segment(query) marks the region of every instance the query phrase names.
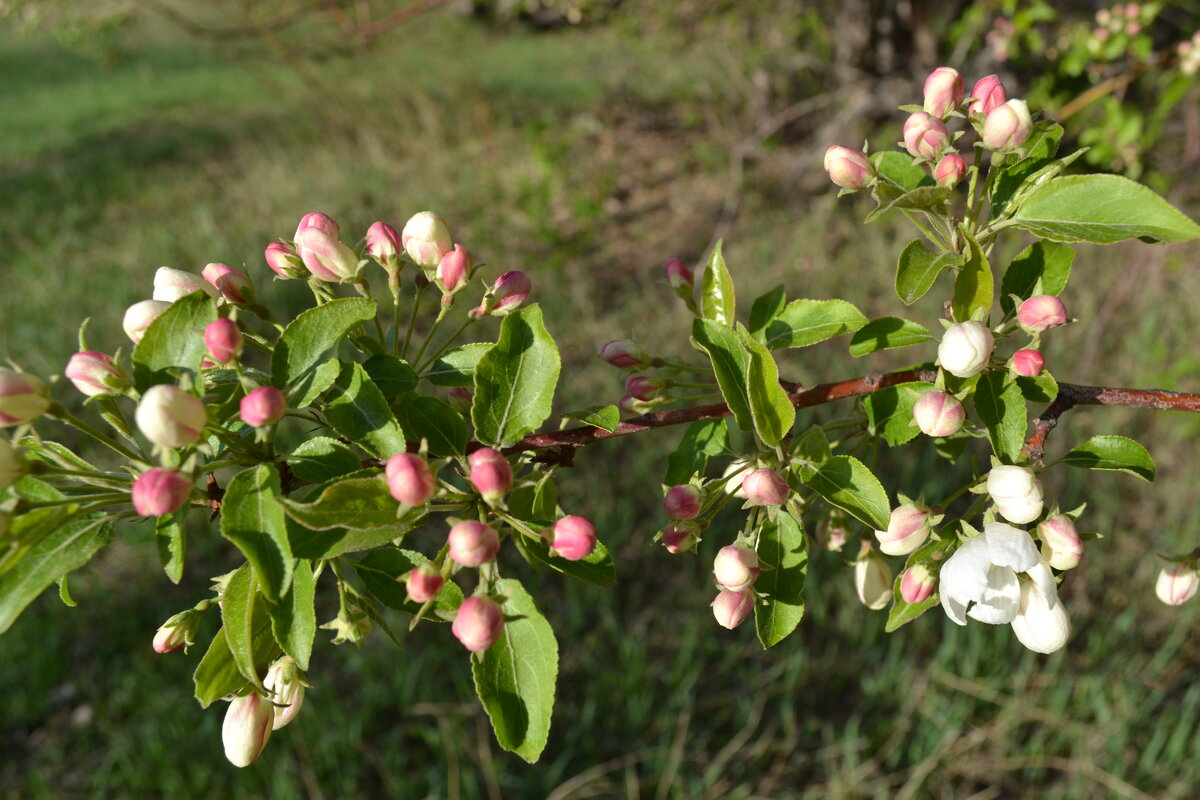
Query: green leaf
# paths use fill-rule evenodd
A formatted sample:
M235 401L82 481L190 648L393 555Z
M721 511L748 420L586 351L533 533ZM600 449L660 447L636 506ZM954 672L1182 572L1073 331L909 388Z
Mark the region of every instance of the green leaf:
M973 397L976 410L988 433L989 440L996 455L1007 464L1015 463L1021 452L1027 428L1027 408L1020 387L1002 371L991 371L980 375Z
M934 388L933 384L922 382L910 382L878 390L863 399L868 419L868 431L873 435L882 437L888 444L894 447L902 445L912 440L920 432L913 418L913 407L920 397Z
M1144 446L1132 439L1116 435L1098 435L1090 438L1083 444L1073 449L1063 457L1062 462L1075 467L1096 470L1111 470L1125 472L1152 482L1157 474L1154 460Z
M466 422L461 414L439 399L428 395L408 395L395 402L393 409L399 423L407 436L416 441L427 440L429 454L436 457L464 454L469 436Z
M994 293L994 281L989 263L981 248L974 238L968 236L967 240L970 256L960 270L955 282L952 304L952 308L956 321L962 322L970 320L977 311L987 311L992 305Z
M361 469L362 465L357 455L347 446L332 438L319 436L308 440L297 446L287 458L288 463L293 472L298 478L311 483L323 483Z
M221 616L227 643L232 658L242 676L253 685L261 689L262 685L254 659L254 642L256 603L261 603L256 587L255 577L251 565L247 563L235 570L222 593ZM259 609L260 616L264 610Z
M805 587L808 564L808 557L804 534L800 523L786 512L781 512L776 521L766 521L761 530L757 551L763 568L755 584L755 591L765 595L765 603L755 605L755 620L758 636L765 649L771 647L791 634L803 617L805 606Z
M676 448L668 458L668 467L663 480L666 485L671 486L686 482L696 473L703 473L709 457L719 455L728 448L728 429L723 420L701 420L689 425Z
M1016 309L1012 296L1027 299L1036 293L1055 295L1061 294L1067 284L1075 254L1074 248L1069 245L1054 242L1038 241L1023 249L1013 260L1005 272L1002 282L1000 304L1006 316L1015 313Z
M867 319L854 305L846 301L837 299L820 301L805 299L791 301L767 326L765 344L772 349L783 347L795 348L808 346L838 336L855 332L867 324Z
M294 563L292 589L280 604L267 603L265 607L270 619L273 638L285 652L294 659L301 670L308 670L316 629L314 602L315 598L315 583L311 564L306 560L300 559Z
M749 357L747 366L746 379L747 395L755 430L762 442L771 447L777 445L790 430L795 421L796 413L787 393L780 384L777 366L769 350L764 345L753 338L744 327L739 327L738 333Z
M841 508L876 530L886 530L891 510L887 494L878 480L864 464L851 456L841 455L833 457L823 464L820 469L808 477L802 476L803 483L816 491L829 503Z
M532 432L549 417L561 362L556 344L544 326L541 309L537 304L524 307L506 316L502 323L498 341L478 362L474 377L475 393L472 406L472 418L477 438L484 443L497 447L508 447Z
M375 301L365 298L340 298L304 311L288 324L275 347L272 357L271 369L273 385L279 388L295 385L293 396L307 394L305 385L312 382L309 372L320 369L326 357L352 328L373 318L377 314ZM300 407L298 403L293 402L293 406Z
M423 605L408 598L406 584L402 579L405 575L428 560L425 556L417 552L391 547L385 547L370 551L360 560L353 563L367 591L383 605L415 616ZM452 581L446 581L433 601L436 610L451 611L458 608L464 599L460 588ZM431 614L426 619L438 621L438 616Z
M173 383L177 380L168 370L188 370L194 375L199 375L201 361L207 353L203 335L203 329L217 317L215 302L202 291L197 291L176 301L151 323L140 342L134 348L132 356L135 386L141 392L158 383Z
M221 517L221 533L241 550L253 567L264 595L274 603L287 593L292 577L293 558L287 534L284 510L280 502L281 492L279 475L272 465L260 464L237 473L229 482L222 502Z
M78 603L72 598L69 588L68 579L68 575L65 574L56 580L59 588L59 596L61 601L65 605L72 608L77 607Z
M557 515L557 504L558 500L557 489L552 477L552 473L546 472L536 484L522 486L510 492L506 499L510 514L521 520L554 519Z
M879 204L866 218L865 222L870 223L892 210L928 210L944 205L953 191L951 187L943 186L923 186L897 194L889 190L885 184L879 184L876 193Z
M343 364L337 379L326 394L323 409L327 422L341 435L359 445L377 457L385 459L392 455L407 450L404 432L396 420L383 395L370 379L360 364L349 362Z
M341 361L331 358L302 374L299 380L293 385L289 398L289 406L294 409L306 408L313 405L335 382L342 368Z
M912 156L893 150L873 152L869 158L881 178L893 187L905 192L925 186L936 186L935 181L920 164L915 164Z
M1050 403L1058 396L1058 383L1049 372L1043 371L1040 375L1033 377L1018 376L1016 382L1023 396L1027 401L1037 403Z
M700 307L703 318L729 328L733 328L736 302L734 284L722 254L722 241L718 241L703 274L701 286Z
M307 528L314 530L330 530L342 528L352 530L368 530L392 527L396 524L400 504L393 498L382 474L367 478L356 478L339 481L327 486L315 500L305 503L297 502L285 497L281 501L286 513Z
M186 545L186 509L157 518L155 525L156 544L165 573L172 583L178 584L182 577Z
M786 300L783 286L779 285L770 291L756 298L752 305L749 319L748 330L758 341L765 341L766 330L769 323L778 316L785 306Z
M76 520L64 526L58 527L32 547L14 567L0 576L0 633L6 632L26 607L47 588L64 575L85 564L113 538L113 525L106 519L85 519Z
M251 682L241 673L228 644L224 626L215 635L193 676L196 697L203 707L207 707L217 700L241 691ZM257 609L263 609L262 613L254 613L251 634L251 651L256 670L265 671L267 665L279 651L271 631L270 618L265 612L265 607L260 597L256 604Z
M616 583L615 566L610 553L601 542L596 542L595 549L586 558L576 561L570 561L556 554L551 556L549 546L544 540L518 534L515 540L519 543L523 553L565 575L594 584L602 586L610 586Z
M852 337L849 347L850 354L854 357L861 357L880 350L900 348L931 341L934 337L928 329L918 323L899 318L885 317L872 321L862 328Z
M613 405L591 406L584 410L564 413L562 418L575 420L609 432L615 431L620 422L620 412L617 406Z
M1036 123L1030 136L1024 144L1024 157L999 169L990 193L993 218L997 218L1007 210L1014 197L1033 188L1032 183L1027 183L1034 175L1054 163L1054 156L1064 132L1061 126L1051 121L1041 121ZM1061 163L1059 169L1066 165Z
M754 424L749 402L746 376L749 368L750 356L740 338L732 329L713 321L697 318L693 323L692 338L709 356L723 397L732 412L739 427L743 430L754 430Z
M366 372L387 399L393 398L415 389L420 381L413 368L405 361L392 355L377 355L368 359L363 365Z
M342 528L320 531L308 529L289 516L286 523L290 545L295 556L304 559L331 558L348 553L372 549L389 543L401 537L425 518L424 507L413 510L412 516L406 516L393 527L365 530L349 530Z
M798 466L802 480L806 480L810 477L827 461L832 457L832 451L825 432L819 425L813 425L805 433L798 437L791 449L791 463Z
M1033 190L1021 205L1010 223L1045 238L1063 242L1084 241L1105 244L1136 238L1155 243L1188 241L1200 237L1200 227L1153 191L1122 176L1096 174L1056 177Z
M473 385L475 370L479 361L492 347L492 343L470 343L453 349L443 355L432 364L422 377L439 386L459 387Z
M501 638L471 663L477 693L491 722L500 746L520 756L530 763L536 762L547 742L553 708L558 666L558 646L551 627L537 608L533 599L517 580L507 579L497 582L497 589L504 599L502 606L506 621Z
M906 245L899 258L895 282L896 291L901 301L910 306L928 292L940 273L947 269L961 266L967 260L963 254L951 252L937 252L930 249L919 238Z

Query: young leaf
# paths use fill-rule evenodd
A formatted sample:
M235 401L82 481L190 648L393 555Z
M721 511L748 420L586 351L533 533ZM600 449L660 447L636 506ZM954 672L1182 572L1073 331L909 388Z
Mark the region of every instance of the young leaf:
M414 395L410 394L395 402L393 408L396 418L408 437L415 441L427 440L429 455L436 457L464 454L469 436L466 422L461 414L439 399L428 395Z
M361 469L362 465L359 459L350 448L333 438L319 436L302 442L288 457L288 463L296 477L311 483L323 483Z
M1153 481L1156 476L1156 466L1152 457L1144 446L1132 439L1116 435L1098 435L1090 438L1083 444L1073 449L1062 458L1063 462L1069 465L1085 469L1122 471L1136 476L1148 481Z
M1021 452L1027 428L1027 408L1020 387L1003 372L990 371L980 375L973 397L976 410L985 426L993 449L997 456L1007 464L1015 463Z
M797 299L788 304L777 317L769 322L766 329L765 344L772 349L783 347L795 348L808 346L832 338L857 331L867 324L867 319L854 305L846 301L837 299L820 301L805 299Z
M760 341L765 341L766 329L768 324L783 310L786 300L783 286L779 285L754 300L749 317L748 329L752 336Z
M878 480L866 466L851 456L839 455L831 458L823 464L819 470L809 476L802 476L803 483L816 491L829 503L841 508L876 530L887 530L891 510L887 494Z
M535 484L522 486L510 492L506 500L510 513L521 520L551 520L556 517L558 497L557 488L552 478L552 474L548 472Z
M577 561L570 561L556 554L551 556L549 546L545 541L517 534L522 552L536 560L567 576L602 586L612 586L616 581L615 566L608 550L602 543L597 542L592 553L585 558Z
M898 209L911 210L928 210L945 204L952 191L952 187L940 186L923 186L898 194L886 191L886 185L880 184L877 189L878 206L866 217L865 222L870 223L892 210Z
M374 318L376 311L376 302L365 298L340 298L304 311L289 323L283 332L273 352L271 368L273 385L282 389L299 381L310 371L320 367L326 356L353 327Z
M788 513L782 511L775 522L767 521L761 530L757 551L763 567L754 589L763 594L766 602L755 605L755 620L758 636L765 649L771 647L791 634L803 617L805 602L804 594L808 562L805 538L800 523Z
M346 479L328 485L314 501L305 503L296 502L288 498L281 499L285 512L305 527L314 530L330 530L342 528L353 530L367 530L389 528L395 525L400 505L392 496L381 474L373 477Z
M921 382L912 382L877 390L863 400L868 419L868 431L873 435L882 437L888 444L894 447L902 445L912 440L920 432L914 421L913 408L918 399L924 394L934 388L933 384Z
M935 182L928 172L918 164L914 164L912 159L909 155L893 150L873 152L869 158L879 176L883 181L902 192L907 192L924 186L935 187Z
M979 244L973 238L968 237L969 258L961 268L955 282L952 304L952 308L956 321L963 322L970 320L977 311L990 309L993 301L994 289L994 282L989 263Z
M1043 371L1040 375L1032 377L1018 376L1016 382L1023 396L1027 401L1035 403L1051 403L1058 396L1058 383L1049 372Z
M453 387L472 386L476 367L479 361L492 347L492 343L470 343L450 350L433 363L422 377L428 380L435 385Z
M666 485L671 486L688 481L695 472L703 473L709 457L719 455L728 448L728 430L723 420L702 420L690 424L676 448L668 458L668 467L663 481Z
M224 627L215 636L193 675L196 697L203 707L207 707L217 700L242 690L250 682L241 673L228 644ZM266 666L279 651L271 631L270 621L267 613L256 613L253 618L253 628L251 634L251 649L253 663L265 671Z
M806 480L810 477L827 461L832 457L832 451L824 429L817 425L813 425L795 441L791 449L791 461L799 467L802 480Z
M472 661L472 672L477 693L491 722L500 746L520 756L531 764L537 760L548 741L558 668L558 647L553 631L519 581L507 579L497 581L497 589L504 599L502 606L505 617L504 631L498 641Z
M172 583L178 584L182 576L186 544L185 510L157 518L155 528L157 547L165 573Z
M338 433L363 447L377 457L387 459L390 455L407 450L405 435L392 413L383 395L370 379L360 363L344 363L336 380L325 396L324 409L326 420Z
M732 412L739 427L743 430L754 430L754 423L750 408L746 378L749 367L750 355L739 336L730 328L713 321L698 318L693 323L692 338L709 356L723 397Z
M934 337L929 330L916 322L894 317L885 317L872 321L862 328L852 337L849 347L850 354L854 357L861 357L880 350L900 348L931 341Z
M419 379L412 367L403 360L391 355L377 355L368 359L363 366L369 376L386 398L393 398L415 389L419 383Z
M255 616L265 614L265 609L261 608L261 600L256 588L257 582L250 564L245 563L233 573L222 595L221 612L222 623L231 656L242 676L255 686L261 689L262 685L254 659L253 644L255 629Z
M751 337L744 327L739 327L738 334L749 356L746 375L747 396L756 433L767 446L776 446L790 430L795 421L796 412L786 392L780 384L777 366L769 350L761 343Z
M704 319L709 320L729 328L733 328L735 309L735 291L733 282L722 254L722 242L718 240L703 275L701 287L700 308Z
M1155 243L1188 241L1200 237L1200 227L1150 189L1121 176L1102 174L1056 177L1033 190L1015 213L1010 223L1045 238L1063 242L1084 241L1105 244L1136 238Z
M294 563L292 589L280 604L266 603L265 607L270 619L273 638L283 651L294 659L301 670L307 671L316 630L316 624L314 604L315 596L315 585L311 564L306 560L300 559Z
M274 603L287 593L292 577L293 558L288 538L283 507L280 502L281 490L279 475L272 465L260 464L235 474L227 485L221 508L221 533L240 549L254 568L257 579L265 596Z
M896 294L907 305L911 305L927 293L940 273L947 269L961 266L967 260L963 254L951 252L937 252L930 249L919 238L906 245L899 258L895 281Z
M178 369L190 371L194 376L199 374L201 361L207 353L203 335L204 328L216 319L217 313L213 300L200 290L176 301L153 321L133 350L134 383L140 392L157 383L174 383L176 379L167 370Z
M503 318L498 342L479 360L474 377L475 394L472 406L472 418L477 438L484 443L497 447L508 447L533 431L549 417L561 363L556 344L544 326L541 309L536 305L529 305Z
M429 559L417 552L391 547L384 547L368 552L360 561L352 562L367 591L383 605L415 616L423 605L408 598L404 576ZM434 608L438 610L451 611L458 608L464 599L460 588L452 581L447 581L439 591L434 601ZM441 621L437 615L430 614L425 618L436 621Z
M620 412L617 406L613 405L592 406L580 411L567 412L562 415L565 419L571 419L610 432L614 431L620 422Z
M1005 272L1001 285L1000 298L1001 308L1007 316L1015 313L1016 308L1012 296L1024 299L1034 295L1040 282L1040 294L1060 295L1067 283L1075 255L1075 249L1069 245L1046 241L1037 241L1024 249L1014 258Z

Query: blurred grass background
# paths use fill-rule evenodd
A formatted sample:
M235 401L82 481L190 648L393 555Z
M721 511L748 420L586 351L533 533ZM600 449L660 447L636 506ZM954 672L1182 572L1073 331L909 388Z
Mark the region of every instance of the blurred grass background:
M1007 627L956 627L935 610L895 635L883 635L884 615L861 608L840 554L814 554L806 619L791 639L763 653L749 626L730 633L712 623L710 562L721 536L709 536L698 556L672 557L649 541L664 521L656 487L679 432L666 431L585 449L562 484L564 508L591 515L619 563L615 591L580 585L516 564L561 639L559 697L549 747L537 766L498 750L472 692L468 662L442 627L421 626L399 651L379 635L359 649L318 640L306 709L250 769L233 770L220 753L221 708L202 711L190 697L190 674L201 652L157 657L148 642L161 620L196 601L235 557L213 530L194 519L185 582L175 587L161 576L149 530L132 529L70 581L79 608L69 609L49 592L0 641L0 791L5 797L802 798L1191 798L1200 784L1200 652L1196 604L1169 610L1153 598L1156 553L1188 550L1197 543L1200 418L1136 410L1074 410L1050 439L1051 456L1097 432L1120 432L1145 442L1160 464L1157 486L1120 475L1050 472L1047 489L1067 508L1088 502L1082 526L1104 534L1061 587L1076 629L1066 649L1047 658L1023 651ZM743 302L781 282L792 297L848 297L872 316L905 314L890 288L896 255L910 234L892 223L861 228L866 198L835 199L819 166L829 143L857 144L887 117L876 147L899 136L898 102L915 102L928 63L889 76L890 98L864 116L844 111L865 99L830 95L838 37L813 8L704 3L681 21L641 3L597 25L541 30L432 11L348 54L298 60L302 42L271 40L236 48L145 21L91 50L0 28L1 353L44 375L62 370L82 318L91 317L93 347L117 348L123 308L148 296L157 265L197 270L209 261L245 264L266 296L295 312L304 298L296 286L269 282L261 248L314 208L338 218L348 239L379 217L396 225L425 207L445 215L457 239L495 270L526 268L564 356L560 410L619 398L621 378L592 356L599 342L632 334L654 352L685 354L689 318L660 278L668 257L697 262L720 234ZM1198 248L1082 247L1065 300L1082 323L1048 338L1047 366L1064 381L1200 390ZM879 473L890 489L936 496L956 469L918 447L881 455ZM787 377L814 383L899 365L895 358L852 363L838 341L784 356ZM1200 215L1195 179L1179 173L1170 197L1193 217ZM932 304L907 313L932 324Z

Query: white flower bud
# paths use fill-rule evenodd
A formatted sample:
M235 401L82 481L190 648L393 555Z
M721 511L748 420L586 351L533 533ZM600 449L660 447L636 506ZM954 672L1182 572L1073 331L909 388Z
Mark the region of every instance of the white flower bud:
M222 737L226 758L236 767L245 767L254 762L261 753L269 739L273 729L274 707L255 692L232 701L224 719L222 730Z
M854 577L856 592L859 599L870 610L879 610L886 607L892 596L892 573L886 561L878 552L868 548L865 554L861 556L854 566Z
M273 708L273 730L277 730L287 725L295 718L303 704L305 687L300 679L295 662L288 656L275 662L269 670L264 680L264 686L270 694L269 700Z
M965 378L971 377L983 371L994 347L994 339L987 327L975 320L952 325L944 334L938 349L938 361L945 370L958 377Z
M127 309L123 318L123 329L126 334L135 344L141 341L146 331L154 320L170 307L170 302L156 300L145 300L134 304Z
M746 546L728 545L720 549L714 561L714 577L719 585L732 592L742 592L749 588L759 574L758 558L755 551Z
M1156 594L1159 600L1168 605L1177 606L1187 602L1195 595L1200 587L1200 576L1195 569L1186 564L1175 563L1163 568L1159 573L1156 583Z
M1053 568L1061 570L1068 570L1078 565L1083 555L1082 541L1072 520L1064 515L1057 515L1039 524L1037 528L1038 537L1043 541L1042 555Z
M918 549L927 539L932 529L928 509L916 504L909 503L900 506L891 512L887 531L875 531L875 535L879 542L879 550L888 555L907 555Z
M994 467L988 475L987 490L1002 517L1012 523L1023 524L1031 522L1041 515L1043 508L1043 491L1042 486L1031 469L1018 466L1002 465Z
M1011 622L1011 626L1019 641L1029 650L1040 653L1053 653L1064 646L1070 634L1071 624L1064 605L1056 596L1052 598L1044 595L1035 580L1022 580L1018 612Z
M155 445L166 448L183 447L194 443L200 439L207 420L206 408L199 399L173 385L159 383L145 392L135 412L135 419L139 429Z
M218 297L218 293L214 286L209 283L200 276L186 271L171 268L163 266L155 272L153 298L157 301L172 303L184 297L197 291L202 291L214 299Z

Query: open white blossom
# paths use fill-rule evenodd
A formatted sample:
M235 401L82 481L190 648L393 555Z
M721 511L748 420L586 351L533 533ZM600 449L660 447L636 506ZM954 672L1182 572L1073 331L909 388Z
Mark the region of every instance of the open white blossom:
M1029 533L1004 523L993 522L986 524L983 533L969 540L952 555L941 568L939 587L943 607L949 617L959 625L965 625L967 617L990 624L1014 623L1014 630L1024 645L1039 652L1051 652L1041 648L1061 639L1053 650L1062 646L1066 639L1063 627L1069 632L1069 624L1058 600L1056 583L1051 569L1042 557ZM1026 575L1032 587L1023 591L1019 576Z

